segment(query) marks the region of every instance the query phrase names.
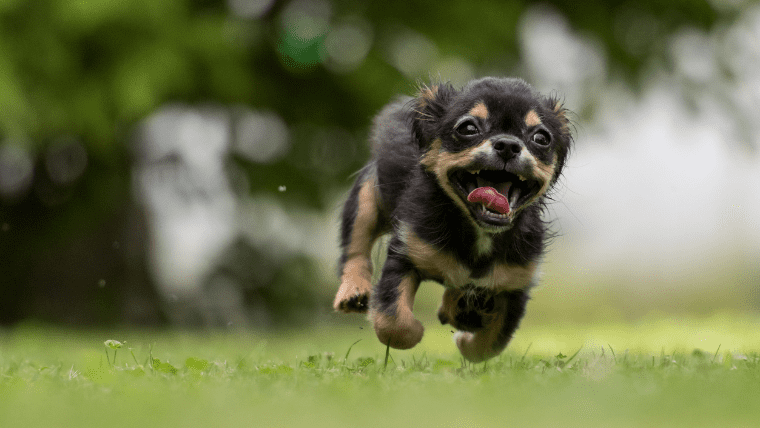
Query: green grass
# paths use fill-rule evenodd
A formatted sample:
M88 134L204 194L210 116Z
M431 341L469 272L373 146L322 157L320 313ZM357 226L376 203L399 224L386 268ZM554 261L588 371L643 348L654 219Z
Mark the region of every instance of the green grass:
M575 325L535 323L528 319L504 354L486 364L463 363L450 339L450 330L428 322L424 341L412 351L391 351L387 367L383 366L386 351L363 320L291 332L259 334L252 332L207 333L138 331L82 331L27 325L0 333L0 427L90 427L331 426L426 426L445 427L536 426L757 426L760 416L760 322L752 316L733 315L701 319L665 319L642 321L637 324ZM123 344L116 350L103 344L111 338Z

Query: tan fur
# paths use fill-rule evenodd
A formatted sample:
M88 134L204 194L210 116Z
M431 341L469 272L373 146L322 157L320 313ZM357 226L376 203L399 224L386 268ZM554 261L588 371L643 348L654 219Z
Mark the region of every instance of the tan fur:
M469 114L474 117L480 118L484 120L488 118L489 114L488 110L486 106L483 102L479 102L470 110Z
M368 258L358 256L348 260L345 264L341 278L341 284L333 302L333 308L337 311L351 312L350 309L341 306L342 302L350 299L355 296L371 293L372 287L371 281L372 269L371 264Z
M449 323L456 318L459 311L457 305L459 299L463 296L464 292L459 288L449 287L451 288L446 288L443 294L441 304L438 310L438 316L441 321L445 323Z
M422 85L419 90L418 95L419 93L419 99L425 102L429 101L434 99L437 94L438 90L438 86L436 85L429 87L425 85Z
M448 174L452 169L468 167L477 152L492 150L490 140L486 140L477 146L473 147L461 152L451 153L442 149L442 143L441 139L435 139L431 144L427 152L421 157L421 164L430 172L434 173L446 194L466 213L468 220L474 224L479 231L480 226L469 214L468 207L455 190L450 182ZM530 163L535 177L541 180L542 186L537 194L518 209L509 212L508 216L514 218L521 209L532 204L535 200L544 195L551 185L556 167L556 154L553 158L551 164L545 164L534 157L527 149L523 148L520 157L526 157Z
M494 308L490 312L478 311L484 323L484 327L475 333L459 331L454 336L455 341L463 356L468 360L474 362L480 362L498 355L503 349L495 349L494 346L497 342L506 314L507 297L502 293L493 295L494 301ZM458 304L460 299L467 298L466 291L459 289L447 289L444 293L441 305L438 311L439 317L442 321L450 323L456 327L456 318L461 309Z
M492 321L483 329L475 333L459 331L454 336L457 346L464 357L471 362L482 362L499 354L503 349L493 349L493 345L497 340L503 320L506 315L504 311L498 311L495 315Z
M374 243L378 236L374 233L378 220L376 178L373 176L363 183L358 195L358 208L351 235L351 239L347 249L347 259L341 277L341 284L333 303L334 310L349 311L341 306L341 302L358 295L369 294L372 288L371 280L372 274L371 251Z
M398 300L395 313L391 315L381 312L373 312L370 316L377 336L381 343L397 349L410 349L420 342L424 333L424 329L421 323L415 319L412 310L417 289L419 285L419 279L411 275L404 278L399 285L398 288L401 294Z
M555 105L553 110L556 114L561 124L561 132L565 134L569 134L570 121L567 115L567 111L564 107L561 102L558 101Z
M524 120L526 125L529 127L533 127L541 124L542 122L535 110L530 110L526 115Z
M472 162L473 151L480 149L480 147L486 144L490 144L490 141L486 141L480 145L458 153L452 153L442 150L442 142L439 138L432 142L430 147L426 153L422 156L421 163L427 170L435 174L441 186L446 193L465 213L469 212L467 206L457 193L452 186L448 176L449 171L455 168L465 167ZM468 213L467 218L477 227L479 227Z
M490 274L486 275L481 282L476 281L476 285L498 291L524 289L528 288L532 285L533 279L536 275L538 264L537 262L531 262L528 266L524 267L516 265L504 264L496 264Z
M537 271L538 263L532 263L525 267L507 264L496 264L490 273L480 278L470 278L471 271L465 266L458 262L454 256L439 250L430 244L426 243L411 231L407 230L405 238L408 256L418 269L432 277L442 279L445 285L449 287L460 287L470 284L496 291L526 289L530 287Z
M554 176L556 168L556 155L553 156L551 164L546 164L538 160L532 155L528 157L531 164L534 176L540 179L543 183L541 189L533 197L522 206L527 206L531 204L546 193L551 186L551 182Z
M419 270L430 276L441 279L446 286L453 287L460 286L468 283L470 272L467 268L459 263L452 255L442 252L422 240L413 232L409 231L407 237L407 255Z

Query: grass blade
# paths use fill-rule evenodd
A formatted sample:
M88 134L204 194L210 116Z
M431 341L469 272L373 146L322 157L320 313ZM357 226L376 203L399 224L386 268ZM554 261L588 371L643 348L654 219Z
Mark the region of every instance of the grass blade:
M387 365L389 357L389 351L390 347L389 345L390 341L389 341L386 347L385 359L384 364L384 371L387 367Z
M715 363L714 362L717 356L719 351L722 344L719 344L718 348L717 349L711 362L711 363Z
M527 355L532 345L532 341L527 348L520 361L520 363L522 363Z
M360 339L356 341L351 345L349 347L344 358L344 364L347 363L347 360L351 350L353 346L361 341L363 339Z
M565 367L568 366L571 361L578 355L580 351L583 347L583 345L581 345L581 347L571 356L570 357L564 364Z

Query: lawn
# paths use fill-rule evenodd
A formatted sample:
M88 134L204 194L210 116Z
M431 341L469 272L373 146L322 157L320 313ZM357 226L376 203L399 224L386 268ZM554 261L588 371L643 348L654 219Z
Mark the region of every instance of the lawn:
M658 318L629 323L554 325L527 320L503 355L482 365L463 362L452 344L450 330L424 319L427 329L422 344L410 351L392 351L386 366L384 347L377 342L368 324L359 318L280 333L72 330L29 324L0 332L0 427L90 427L333 426L424 426L449 427L532 426L759 426L760 405L760 318L734 314L700 318ZM114 350L103 342L117 339L123 346Z

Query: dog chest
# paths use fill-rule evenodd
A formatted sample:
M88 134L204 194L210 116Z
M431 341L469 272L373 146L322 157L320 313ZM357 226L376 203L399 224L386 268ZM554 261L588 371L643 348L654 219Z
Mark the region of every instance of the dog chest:
M525 266L503 263L496 263L483 274L473 275L473 271L467 266L458 261L453 255L439 250L421 239L413 233L407 231L402 238L406 245L407 255L423 276L441 281L447 287L457 288L472 285L478 287L501 291L508 290L527 289L533 284L533 280L537 270L537 263L533 262Z

